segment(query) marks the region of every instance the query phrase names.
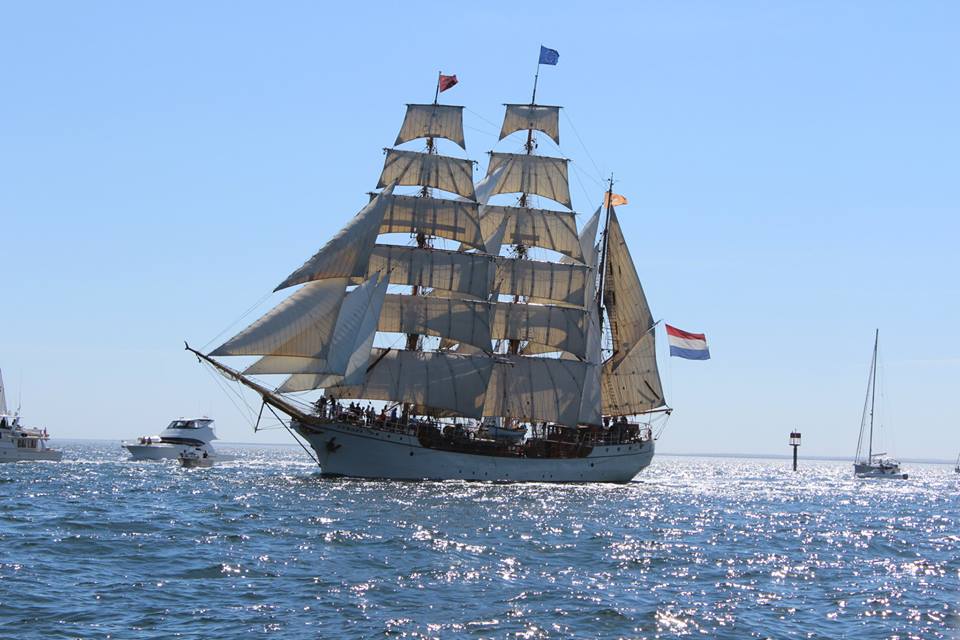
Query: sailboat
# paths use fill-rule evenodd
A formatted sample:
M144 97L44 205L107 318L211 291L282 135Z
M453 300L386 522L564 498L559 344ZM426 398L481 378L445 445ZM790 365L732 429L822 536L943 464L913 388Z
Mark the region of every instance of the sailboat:
M218 372L256 392L269 412L289 415L289 429L308 442L324 475L368 478L572 482L628 482L651 463L655 451L652 423L669 415L655 356L655 324L616 212L612 176L602 204L579 230L568 187L568 159L536 154L539 133L559 144L559 107L536 103L536 77L530 103L506 104L499 140L523 133L522 153L490 151L486 177L475 185L472 160L438 153L439 142L465 149L461 106L438 104L439 86L432 103L409 105L394 147L386 149L384 166L371 200L319 251L280 283L276 290L300 287L265 315L209 353L185 347ZM259 356L242 371L221 360L232 356ZM275 389L251 376L287 375ZM534 207L536 196L558 203L561 208ZM319 390L324 394L313 404L298 394ZM426 141L419 150L401 147L414 141ZM405 244L390 243L391 236L404 235ZM605 222L600 242L596 241L601 217Z
M873 349L867 390L862 417L860 433L854 467L856 478L908 479L908 474L901 472L899 462L888 457L886 453L875 453L873 449L874 437L875 396L876 390L878 345L879 331L877 330L875 336L875 343ZM867 450L864 453L864 444Z

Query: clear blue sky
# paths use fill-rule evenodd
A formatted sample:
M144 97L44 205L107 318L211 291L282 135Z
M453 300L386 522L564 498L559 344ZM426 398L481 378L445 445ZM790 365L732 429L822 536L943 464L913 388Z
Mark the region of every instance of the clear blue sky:
M561 150L574 161L572 188L577 210L589 214L600 194L595 177L614 171L631 203L619 212L655 315L687 330L706 332L714 354L710 362L660 361L674 415L660 445L664 451L785 452L790 429L804 431L804 453L853 455L874 327L880 327L890 422L899 456L953 456L960 447L960 347L953 335L960 320L958 237L960 230L960 5L952 2L656 2L592 3L36 2L0 4L0 225L3 305L0 314L0 364L14 398L22 387L24 414L58 436L120 438L155 431L173 416L208 411L227 440L278 440L279 434L255 435L206 372L181 350L183 338L202 345L223 330L327 240L365 201L401 122L404 103L430 100L437 70L456 73L462 83L443 96L472 110L466 113L468 155L484 162L505 101L527 101L540 42L560 51L560 65L542 70L539 99L566 106Z

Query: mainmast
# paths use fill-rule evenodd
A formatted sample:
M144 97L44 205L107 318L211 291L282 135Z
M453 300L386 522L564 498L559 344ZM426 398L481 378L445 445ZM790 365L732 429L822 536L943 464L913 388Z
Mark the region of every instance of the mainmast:
M534 133L534 129L531 127L527 129L527 137L524 147L525 154L529 156L534 155L534 151L536 144ZM513 246L513 253L516 258L520 260L525 260L528 258L527 253L527 247L522 241L518 241ZM518 339L509 339L507 353L515 355L519 353L522 341ZM534 82L530 106L531 110L535 107L536 93L539 70L540 65L538 64ZM523 192L519 196L518 207L529 209L529 193ZM514 304L522 301L521 295L514 295Z
M427 249L433 246L433 238L421 228L414 228L414 235L418 249ZM406 339L406 350L418 351L422 349L422 334L409 333ZM437 153L434 136L430 135L426 137L425 151L429 155L436 155ZM433 194L431 188L427 185L423 185L418 195L422 198L431 198ZM438 100L442 75L442 71L439 71L437 81L433 105L438 106ZM416 296L424 295L425 291L420 285L414 284L411 288L411 295Z

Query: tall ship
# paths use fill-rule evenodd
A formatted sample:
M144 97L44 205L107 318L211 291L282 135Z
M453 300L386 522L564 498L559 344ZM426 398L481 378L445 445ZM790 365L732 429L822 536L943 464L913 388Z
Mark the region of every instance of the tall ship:
M308 442L323 475L370 478L572 482L628 482L651 463L655 449L654 424L670 415L657 366L654 321L614 206L626 200L613 193L613 178L597 195L603 202L579 229L568 186L568 159L536 153L543 135L560 145L559 107L536 103L536 78L530 103L506 104L499 139L514 143L513 151L490 151L485 178L474 184L474 162L458 156L465 153L462 106L439 104L440 83L432 103L410 104L393 147L386 149L383 170L368 203L313 256L281 282L275 291L296 290L248 327L209 353L185 347L220 373L258 393L265 408ZM227 365L225 357L257 357L247 366ZM259 376L286 376L277 386ZM455 155L440 153L442 145L454 150Z
M57 461L62 460L62 452L48 447L49 438L45 429L30 428L23 425L19 410L15 412L10 412L7 406L5 390L2 377L2 372L0 372L0 462L34 461L38 460Z
M901 472L900 463L883 452L874 451L874 433L876 405L877 362L878 358L879 331L875 332L875 343L873 349L867 390L862 417L856 458L854 464L855 475L859 478L908 479L908 474Z

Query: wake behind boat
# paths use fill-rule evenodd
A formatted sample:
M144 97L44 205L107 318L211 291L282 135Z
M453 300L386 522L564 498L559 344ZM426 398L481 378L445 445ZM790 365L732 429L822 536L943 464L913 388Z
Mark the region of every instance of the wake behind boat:
M12 413L8 410L2 376L0 371L0 462L35 461L35 460L58 461L62 459L62 451L49 448L48 443L49 438L46 429L30 428L23 425L19 411Z
M177 459L182 453L193 451L196 447L202 447L211 456L224 460L223 456L217 454L211 443L217 437L214 428L214 420L205 417L193 419L180 418L172 421L160 434L152 436L141 436L135 441L123 441L121 445L130 452L132 461Z
M875 343L872 356L867 393L862 416L860 434L854 468L856 477L861 478L896 479L908 479L908 474L901 472L899 462L889 457L885 453L873 452L874 436L874 425L876 402L877 358L878 350L878 329L875 335ZM866 444L866 452L862 451Z
M301 287L261 318L209 354L186 348L224 375L256 391L265 405L291 416L290 426L311 445L324 475L402 479L453 479L518 481L627 482L651 463L655 446L651 421L669 415L656 362L655 324L614 207L626 201L609 187L599 208L579 231L569 193L566 158L535 155L537 131L559 143L559 107L536 104L536 80L530 104L507 104L500 139L523 132L523 153L491 152L486 178L474 186L472 161L438 154L438 141L443 138L465 149L461 106L410 103L395 145L425 138L425 151L388 148L376 195L324 247L276 288ZM219 361L223 356L260 356L241 372ZM380 412L342 405L347 399L384 402ZM251 375L287 375L276 389L253 379ZM318 390L325 393L316 407L293 394ZM533 208L537 196L559 203L565 210ZM389 244L391 234L405 234L406 244ZM509 195L510 203L490 203L499 194ZM606 220L600 242L595 241L601 219ZM458 199L443 198L435 190L454 194Z

